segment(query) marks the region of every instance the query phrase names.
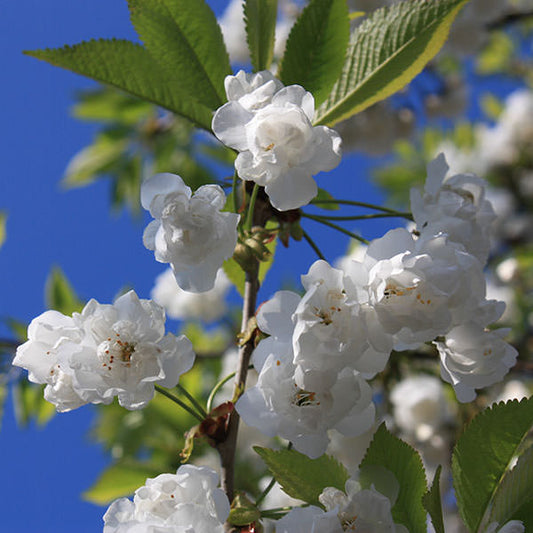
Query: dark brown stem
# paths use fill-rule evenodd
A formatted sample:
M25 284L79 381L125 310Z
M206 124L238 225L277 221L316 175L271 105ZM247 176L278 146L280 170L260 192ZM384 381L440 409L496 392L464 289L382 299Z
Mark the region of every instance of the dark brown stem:
M234 496L234 473L235 453L239 422L239 416L235 409L230 414L227 426L226 438L223 442L219 443L217 447L221 460L221 485L231 503ZM245 273L245 280L243 310L241 332L245 332L250 318L254 316L256 307L257 295L259 289L258 272L258 263L255 263L254 267ZM251 355L254 348L254 342L252 337L239 349L239 363L235 379L234 392L234 397L241 393L245 387L249 364ZM227 524L226 531L233 531L232 527Z

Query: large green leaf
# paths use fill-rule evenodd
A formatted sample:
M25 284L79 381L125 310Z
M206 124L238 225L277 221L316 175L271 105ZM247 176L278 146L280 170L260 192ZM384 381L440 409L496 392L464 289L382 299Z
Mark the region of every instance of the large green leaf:
M384 423L377 430L361 464L361 468L373 465L380 466L393 473L399 484L399 493L398 498L392 510L395 522L402 524L408 528L411 533L426 533L426 512L422 504L422 498L427 489L425 474L420 456L411 446L394 436L386 428Z
M519 458L516 465L504 478L495 495L489 522L496 522L503 524L512 519L518 518L525 522L526 532L533 528L533 446L530 446ZM520 513L522 508L525 513Z
M445 533L440 492L440 477L442 469L442 465L439 465L435 474L431 488L423 497L422 502L424 507L431 517L432 523L436 533Z
M269 68L273 58L277 10L278 0L245 0L243 8L246 26L247 41L250 53L251 62L255 71L260 71Z
M533 399L516 401L497 404L484 411L472 421L458 441L452 457L452 469L455 489L459 510L465 523L471 531L475 532L487 524L489 508L524 439L533 425Z
M280 68L280 78L285 85L299 84L312 93L315 98L316 106L324 101L342 71L350 30L349 15L346 0L311 0L294 25L290 33Z
M451 25L458 12L467 0L408 0L374 12L353 31L342 72L326 100L317 111L315 122L321 124L332 125L355 114L398 91L411 81L436 54L445 42Z
M147 478L156 476L162 472L152 467L147 466L142 463L133 461L126 461L124 462L115 464L106 469L89 489L83 493L83 499L99 505L105 505L117 498L132 494L136 489L145 484Z
M139 36L155 61L159 64L163 71L176 79L180 91L188 98L199 102L213 110L221 106L226 100L224 85L224 77L231 73L229 59L223 40L221 31L213 12L203 0L128 0L132 22Z
M324 455L314 460L294 450L283 450L277 451L266 448L254 447L254 449L266 463L270 471L285 492L290 496L304 501L313 505L321 505L318 497L326 487L334 487L344 492L346 482L349 476L344 466L331 456Z
M210 131L212 112L210 108L193 99L181 89L181 81L175 73L166 71L156 62L145 48L130 41L114 39L110 40L93 40L62 48L26 51L25 54L75 72L123 90L133 95L161 106L189 119L200 127Z

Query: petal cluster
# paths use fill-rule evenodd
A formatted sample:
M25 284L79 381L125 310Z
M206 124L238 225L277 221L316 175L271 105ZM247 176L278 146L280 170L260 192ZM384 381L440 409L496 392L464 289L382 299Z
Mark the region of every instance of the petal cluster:
M241 180L250 180L264 187L274 207L282 211L293 209L306 205L319 192L312 176L322 171L329 171L339 164L341 156L341 138L335 131L323 126L313 127L312 122L315 112L313 96L300 86L294 85L285 87L267 71L251 75L241 72L234 76L227 76L225 84L229 102L218 109L213 118L212 127L214 133L223 143L239 152L234 166Z
M170 264L177 282L181 289L192 292L204 292L213 288L218 270L224 261L232 255L237 241L237 226L240 215L221 211L225 204L226 198L223 189L217 185L203 185L194 194L178 175L166 173L155 175L141 185L141 202L143 207L148 210L154 219L146 228L143 237L144 244L148 249L153 250L157 261Z
M133 501L123 498L112 503L104 516L104 533L223 533L225 521L229 515L230 505L225 493L218 486L218 475L211 468L188 465L181 465L175 474L166 473L147 480L145 485L135 491Z
M87 403L111 403L115 395L121 405L131 410L143 408L153 397L155 383L168 388L177 385L180 376L191 368L195 357L190 341L184 336L165 335L165 316L162 307L149 300L140 300L132 290L116 300L114 304L101 304L94 300L89 301L81 312L68 317L54 311L48 311L33 320L28 329L28 341L19 347L13 364L28 370L30 381L45 384L45 398L56 406L57 411L68 411Z

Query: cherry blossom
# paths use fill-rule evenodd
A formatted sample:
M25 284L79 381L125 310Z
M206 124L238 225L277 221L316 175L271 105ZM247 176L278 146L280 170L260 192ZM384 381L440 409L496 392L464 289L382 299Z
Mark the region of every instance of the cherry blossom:
M218 486L218 475L211 468L188 465L181 465L175 474L166 473L147 480L145 485L136 490L133 501L123 498L112 503L104 516L104 533L223 533L225 521L229 515L230 507L226 494Z
M165 173L155 175L141 185L141 204L155 219L146 228L143 237L143 242L148 249L154 250L157 262L170 263L180 289L192 292L204 292L213 288L218 270L224 261L232 255L237 241L237 225L240 217L236 214L221 211L225 204L226 198L222 188L217 185L204 185L193 194L180 177L174 174Z
M282 211L293 209L306 205L318 192L317 186L312 176L322 171L329 171L337 166L341 157L341 139L335 131L323 126L313 127L312 122L315 110L313 96L300 86L292 85L277 91L266 105L244 107L240 102L243 97L238 100L232 100L217 110L213 118L212 127L214 133L223 143L240 152L234 164L240 179L253 181L259 185L264 186L273 206ZM257 100L256 93L260 94L262 103L264 98L264 86L260 86L261 91L257 89L250 95L253 101Z

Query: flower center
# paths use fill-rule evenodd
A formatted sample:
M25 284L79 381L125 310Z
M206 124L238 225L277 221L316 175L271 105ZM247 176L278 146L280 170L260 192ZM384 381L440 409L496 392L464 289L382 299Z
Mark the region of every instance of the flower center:
M118 362L123 366L130 367L132 355L135 351L135 344L121 339L120 334L116 333L114 338L109 337L99 345L97 351L99 359L102 361L102 366L112 370L114 365Z
M298 407L311 406L319 406L320 402L315 392L305 390L300 388L294 383L295 390L296 389L292 397L291 402L294 405Z

